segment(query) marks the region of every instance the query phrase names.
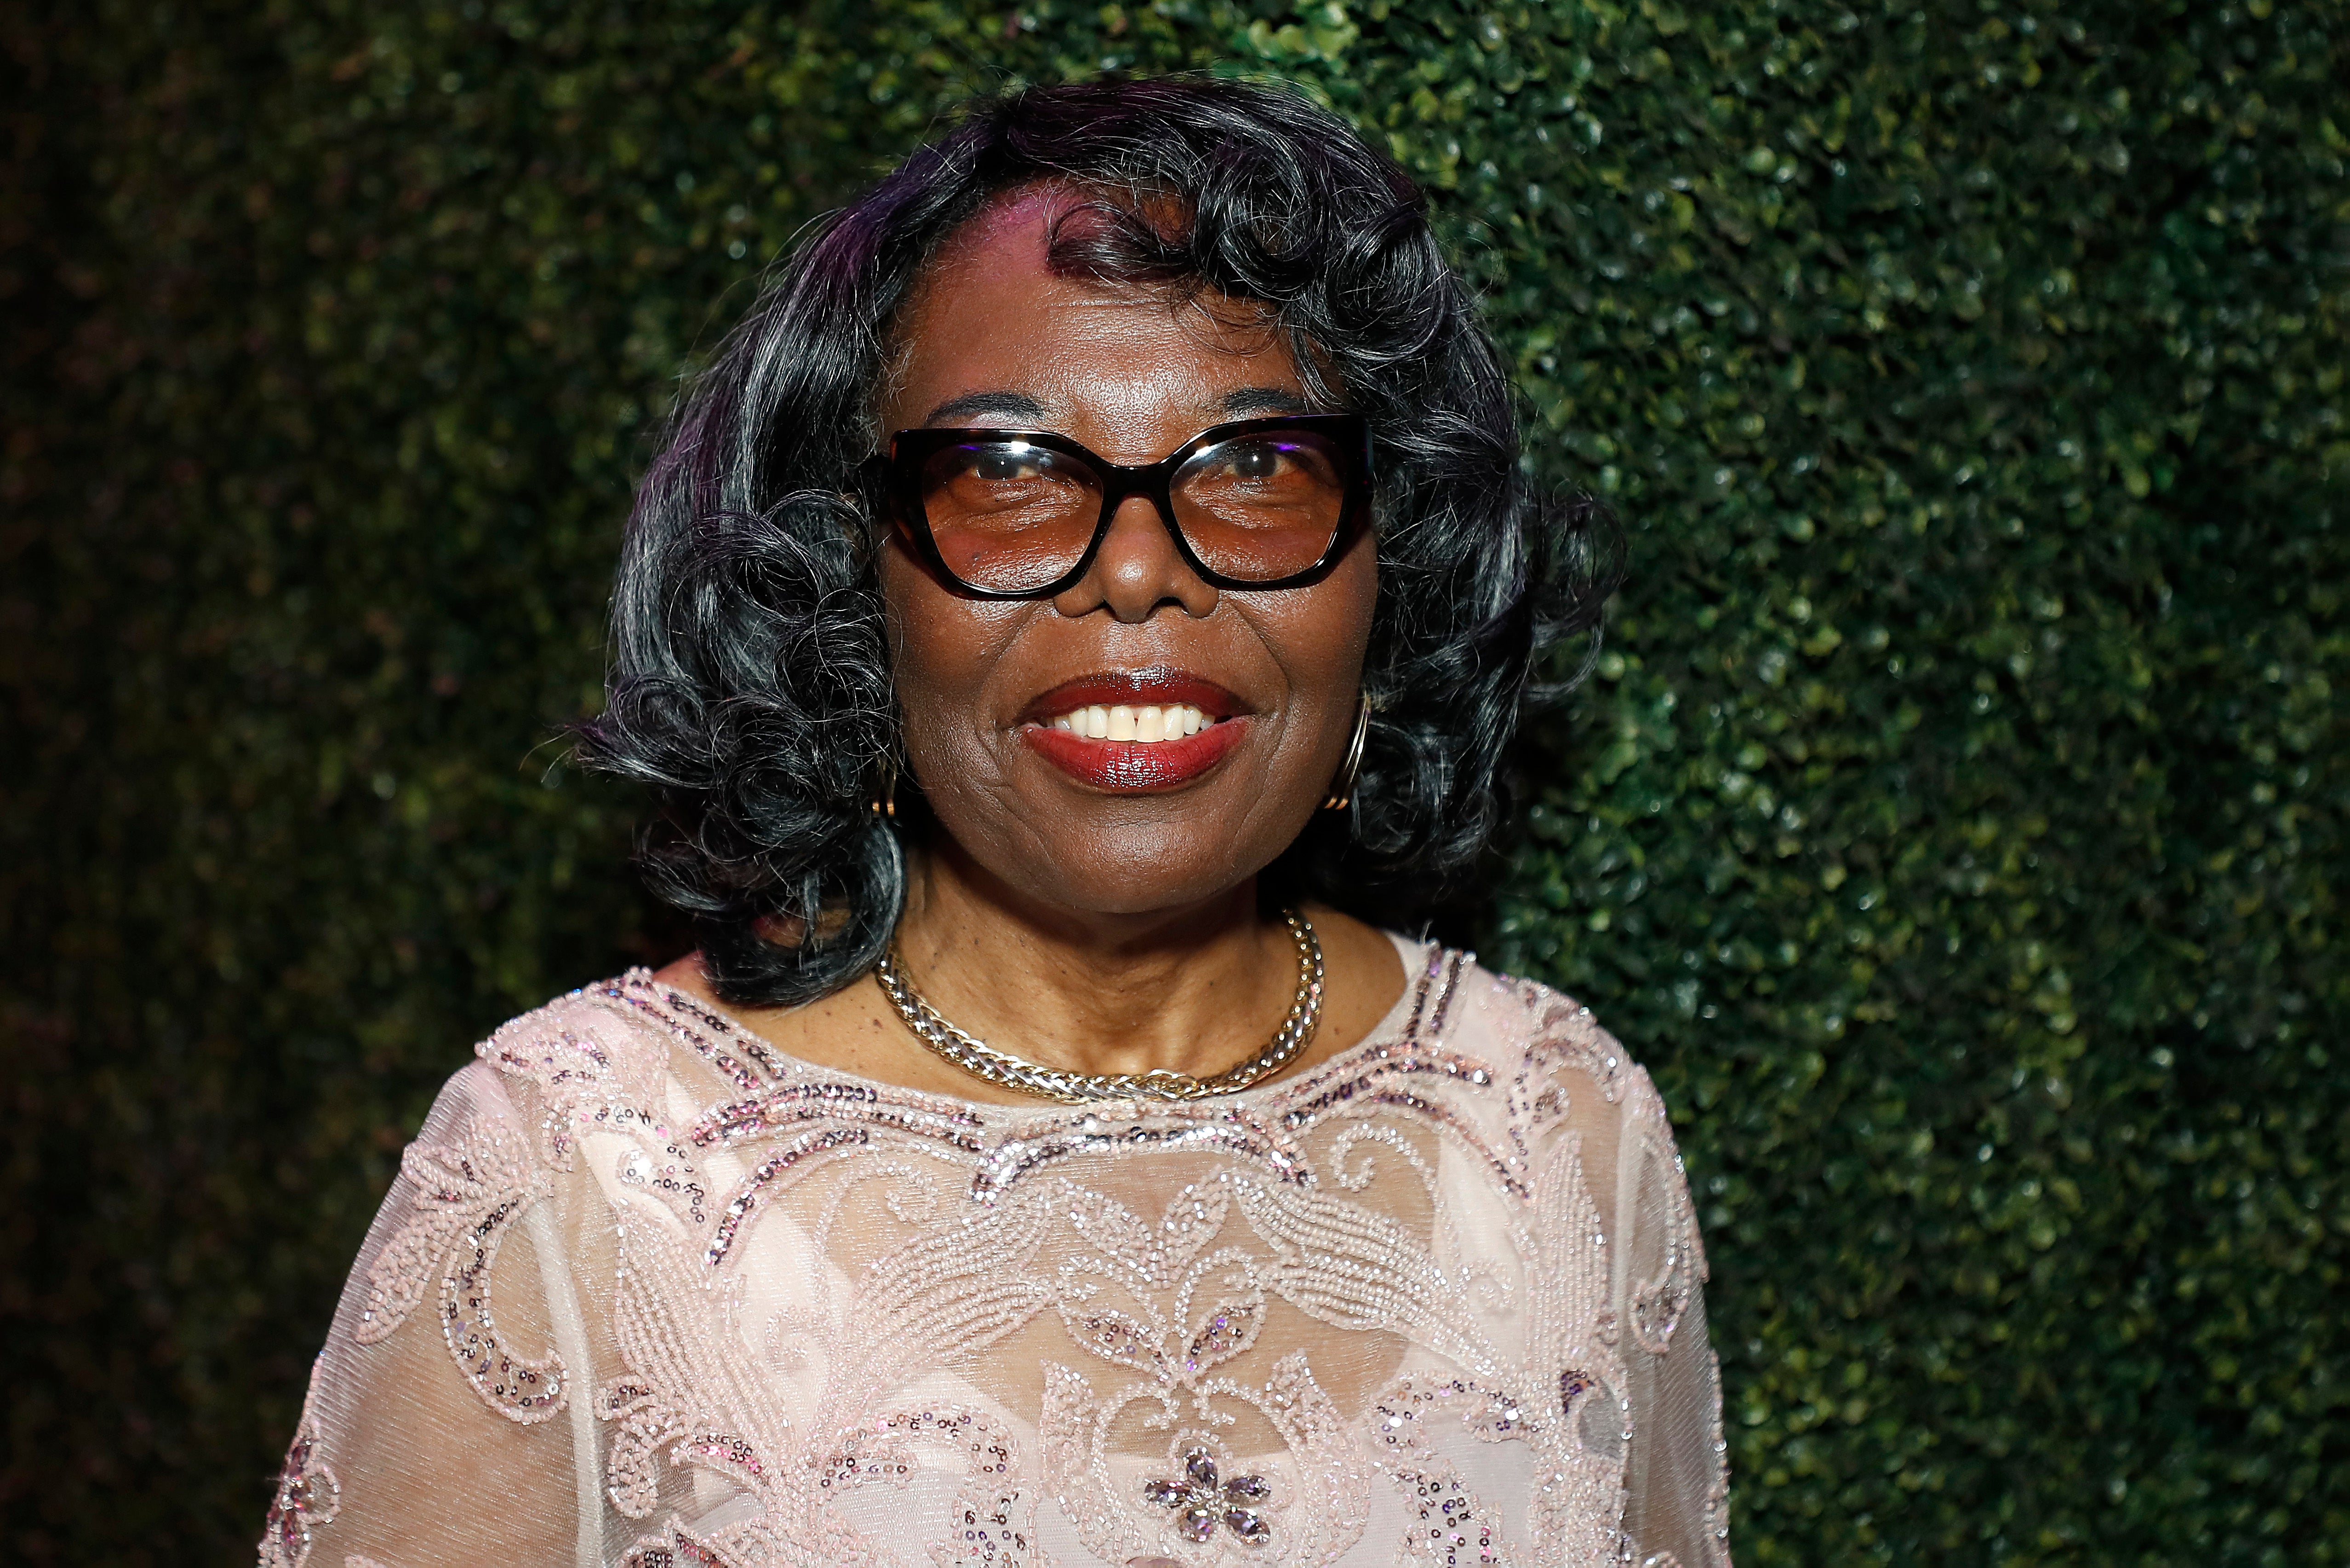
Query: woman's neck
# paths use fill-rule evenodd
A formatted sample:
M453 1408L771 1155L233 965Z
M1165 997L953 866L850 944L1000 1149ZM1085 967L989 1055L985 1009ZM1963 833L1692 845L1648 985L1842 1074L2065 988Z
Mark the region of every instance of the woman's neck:
M1139 912L1077 911L1042 905L1024 897L951 846L914 857L897 947L902 970L931 1005L949 1020L997 1048L1042 1065L1087 1074L1139 1074L1161 1069L1207 1077L1262 1050L1292 1004L1300 979L1297 949L1283 922L1260 916L1253 878L1190 906Z
M909 897L897 943L905 974L943 1017L993 1047L1040 1065L1084 1073L1145 1073L1158 1068L1207 1076L1231 1067L1265 1045L1286 1014L1298 981L1295 948L1283 923L1259 915L1253 881L1180 909L1114 916L1038 908L960 856L910 855ZM870 976L818 1001L795 1008L742 1007L716 998L695 954L666 966L655 978L728 1012L785 1053L806 1063L923 1091L1010 1104L1037 1104L1020 1091L990 1085L934 1054L909 1031ZM1382 933L1334 909L1310 909L1326 960L1325 1003L1317 1035L1282 1076L1306 1069L1362 1040L1400 995L1405 979L1394 948Z

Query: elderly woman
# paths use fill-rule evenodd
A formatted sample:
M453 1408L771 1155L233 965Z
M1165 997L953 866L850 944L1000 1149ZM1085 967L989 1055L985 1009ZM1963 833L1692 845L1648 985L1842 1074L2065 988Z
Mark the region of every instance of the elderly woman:
M609 709L581 738L590 762L656 785L665 806L649 868L703 932L695 956L586 988L502 1027L442 1095L370 1233L317 1366L260 1555L283 1565L1101 1564L1725 1563L1725 1479L1698 1234L1663 1108L1647 1077L1575 1002L1342 911L1399 922L1472 867L1498 816L1496 774L1544 639L1592 637L1610 575L1602 516L1544 505L1523 477L1507 382L1407 178L1327 114L1277 90L1188 78L1037 89L984 107L828 223L784 266L688 398L640 494L618 585Z

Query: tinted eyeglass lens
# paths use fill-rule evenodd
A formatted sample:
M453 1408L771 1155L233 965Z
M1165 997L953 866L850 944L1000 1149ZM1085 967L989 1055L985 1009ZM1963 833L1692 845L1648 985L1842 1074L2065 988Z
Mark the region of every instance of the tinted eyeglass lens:
M963 583L984 591L1018 592L1046 587L1076 566L1090 541L1102 507L1100 480L1081 461L1019 441L961 443L931 454L920 470L920 495L929 530L948 570Z
M1348 467L1337 445L1317 433L1281 431L1238 437L1201 450L1181 465L1170 486L1178 526L1203 566L1225 577L1243 582L1272 582L1309 570L1328 552L1337 534L1347 501Z

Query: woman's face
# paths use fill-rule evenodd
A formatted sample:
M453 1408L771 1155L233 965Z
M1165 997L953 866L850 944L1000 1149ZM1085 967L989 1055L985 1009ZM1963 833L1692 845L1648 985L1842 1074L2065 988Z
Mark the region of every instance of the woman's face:
M1376 592L1376 544L1366 529L1328 574L1307 587L1220 592L1188 568L1149 499L1128 498L1084 579L1048 600L983 601L955 591L896 539L881 559L909 764L944 829L973 861L1025 898L1068 911L1129 914L1180 908L1225 891L1263 867L1290 843L1326 794L1349 737ZM945 244L899 321L899 358L882 399L880 436L920 426L1041 428L1071 437L1107 462L1134 467L1156 462L1212 424L1313 410L1287 347L1246 307L1214 298L1189 305L1053 275L1045 261L1049 223L1076 199L1042 189L1007 198ZM1143 737L1187 707L1217 722L1200 734L1153 742L1087 738L1085 709L1134 709Z

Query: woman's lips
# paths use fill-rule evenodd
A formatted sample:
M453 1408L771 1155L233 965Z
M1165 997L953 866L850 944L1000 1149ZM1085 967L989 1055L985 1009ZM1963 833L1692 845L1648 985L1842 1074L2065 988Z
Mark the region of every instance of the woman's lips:
M1185 784L1211 769L1243 737L1249 720L1232 716L1182 739L1146 742L1086 739L1070 731L1033 723L1022 727L1021 737L1046 760L1081 782L1111 793L1140 793L1170 789Z
M1248 722L1246 705L1217 682L1169 667L1099 672L1063 682L1032 701L1023 711L1021 735L1044 758L1081 782L1111 793L1139 793L1176 788L1205 774L1243 739Z

